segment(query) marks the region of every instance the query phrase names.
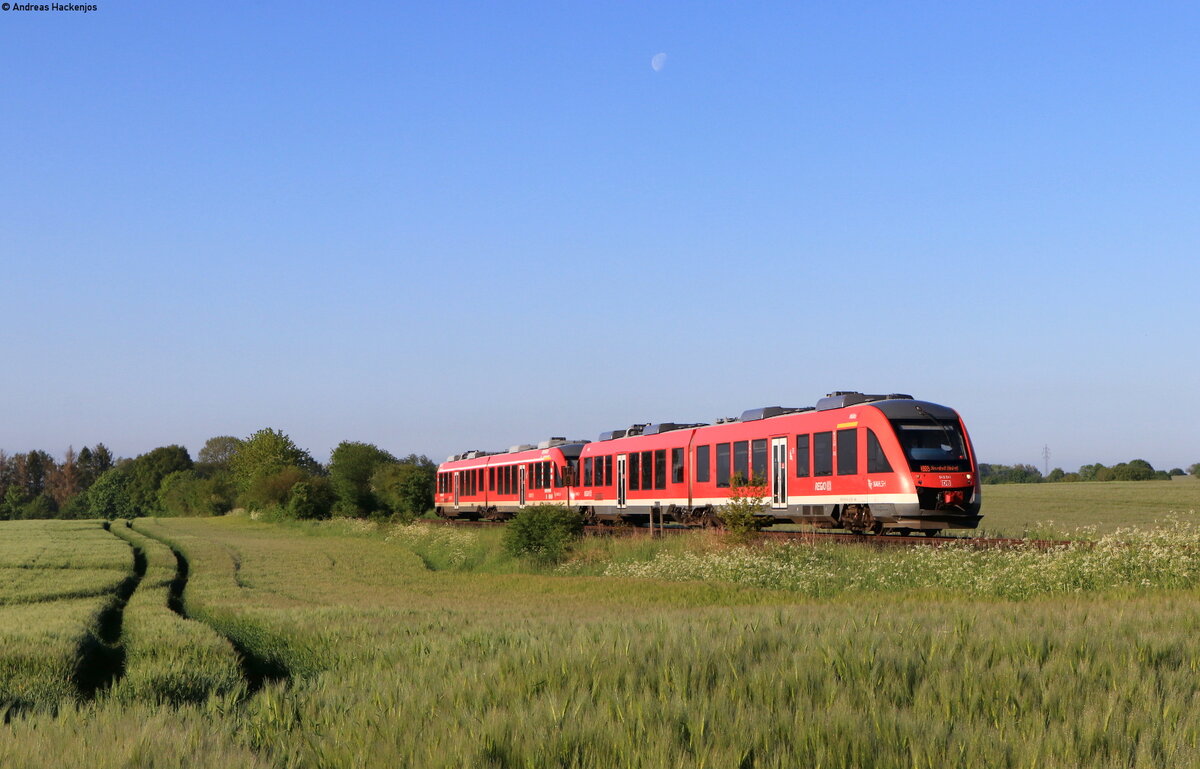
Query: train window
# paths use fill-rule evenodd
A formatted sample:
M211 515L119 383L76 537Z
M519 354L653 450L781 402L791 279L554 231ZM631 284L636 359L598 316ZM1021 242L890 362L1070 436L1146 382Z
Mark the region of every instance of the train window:
M583 486L588 487L592 486L593 470L594 459L590 457L584 459Z
M496 467L489 467L488 472L488 490L494 492L496 489Z
M482 492L485 487L485 468L479 468L477 472L477 492Z
M813 433L813 475L819 477L832 475L832 451L833 445L832 432Z
M642 490L651 490L653 487L653 476L652 451L645 451L641 453L642 455Z
M555 488L563 488L563 475L557 465L551 465L551 470L553 477L553 484Z
M867 473L889 473L893 471L891 466L886 457L875 433L869 428L867 428Z
M720 488L728 488L730 485L730 443L716 444L716 485Z
M674 448L672 451L672 483L682 483L684 478L684 448Z
M752 481L757 484L766 483L767 477L767 439L759 439L752 441L751 449L751 459Z
M837 439L837 475L853 475L858 473L857 428L838 430Z
M710 478L710 445L698 446L696 452L696 483L708 483Z
M613 458L611 455L604 457L604 463L605 467L604 472L604 486L611 486L613 482L612 476Z
M658 490L666 489L666 449L661 449L654 452L655 469L654 488Z
M640 490L640 454L636 452L631 452L628 457L628 488L631 490Z
M749 472L749 441L738 441L733 444L733 471L735 476L740 476L744 483L750 479Z
M810 436L806 434L796 436L796 455L795 459L796 473L796 477L808 477L810 469L810 461L809 450Z

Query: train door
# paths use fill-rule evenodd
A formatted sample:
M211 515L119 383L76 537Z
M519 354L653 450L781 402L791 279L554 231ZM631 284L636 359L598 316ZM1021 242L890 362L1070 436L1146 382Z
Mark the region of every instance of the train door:
M519 465L518 478L518 492L519 496L518 503L522 508L526 503L526 476L527 466L524 464Z
M788 449L786 437L771 438L772 476L772 509L786 509L788 505L787 492L788 465L787 456Z
M617 454L617 509L625 509L627 500L627 454Z
M460 472L453 472L453 505L456 510L458 509L460 502Z

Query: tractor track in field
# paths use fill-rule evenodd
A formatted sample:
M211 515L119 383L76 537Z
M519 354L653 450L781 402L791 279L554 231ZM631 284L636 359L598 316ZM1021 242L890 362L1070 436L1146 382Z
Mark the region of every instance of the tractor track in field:
M127 540L122 540L128 544L133 554L133 573L119 584L108 602L97 616L95 626L84 635L76 649L71 680L81 700L90 701L117 682L125 673L126 650L122 641L122 631L125 609L130 599L139 586L147 571L147 559L143 550ZM103 528L111 533L111 525L105 521Z
M176 560L176 573L169 586L167 606L181 618L202 623L227 640L237 653L242 676L246 683L247 696L252 696L269 684L289 681L292 672L277 662L259 655L236 638L224 632L218 627L192 615L187 611L184 599L184 592L187 586L190 572L190 565L185 555L171 544L155 538L159 542L171 550ZM240 562L236 562L236 568L240 569ZM239 587L243 587L239 580Z

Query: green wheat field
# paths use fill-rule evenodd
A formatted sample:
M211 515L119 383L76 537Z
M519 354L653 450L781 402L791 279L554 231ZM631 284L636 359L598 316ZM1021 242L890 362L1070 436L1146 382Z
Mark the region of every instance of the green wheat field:
M589 538L558 566L535 566L504 555L498 530L348 521L272 525L242 517L121 521L16 521L0 525L0 767L907 767L1152 767L1200 765L1200 481L1161 482L985 487L985 528L1009 535L1052 533L1073 541L1046 549L978 550L959 545L882 550L868 545L730 545L709 532L669 537Z

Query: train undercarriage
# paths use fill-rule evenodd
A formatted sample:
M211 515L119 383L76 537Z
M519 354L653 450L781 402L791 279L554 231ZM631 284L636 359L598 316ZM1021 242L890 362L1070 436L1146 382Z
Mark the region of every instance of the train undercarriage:
M904 536L917 532L933 537L944 529L972 529L977 527L980 517L977 505L951 505L923 498L919 504L906 505L888 504L875 505L861 504L796 505L770 510L761 514L766 525L803 525L823 529L842 529L861 534L896 534ZM721 528L720 507L711 505L693 507L673 505L662 506L629 505L623 508L584 506L577 507L588 525L634 526L657 525L670 525L700 528ZM492 506L485 507L437 508L438 515L451 520L502 521L510 518L523 508L517 506Z

